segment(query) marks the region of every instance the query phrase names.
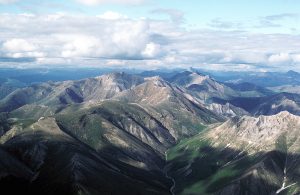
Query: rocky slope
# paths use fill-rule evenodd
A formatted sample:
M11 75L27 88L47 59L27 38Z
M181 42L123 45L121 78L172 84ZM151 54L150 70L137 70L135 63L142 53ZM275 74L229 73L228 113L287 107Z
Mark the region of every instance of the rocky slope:
M149 111L152 115L163 119L162 123L170 130L173 137L177 140L181 138L189 136L198 132L202 128L201 126L213 123L224 120L224 117L218 115L214 113L209 110L195 98L190 95L183 89L164 80L159 77L151 77L145 79L145 82L130 90L127 90L119 94L116 98L118 100L136 104L144 108Z
M234 90L227 86L216 81L209 76L205 75L202 75L201 73L185 71L174 76L170 79L169 80L170 82L184 87L190 91L193 95L194 96L204 101L209 101L209 99L213 97L217 97L227 99L230 97L234 96L238 96L238 95Z
M212 103L211 104L207 104L205 107L210 110L219 115L222 116L229 118L235 117L238 116L251 115L251 114L243 109L232 105L233 104L228 103L224 104Z
M219 98L227 100L231 99L235 97L261 97L273 94L273 92L269 90L250 83L239 83L235 84L231 83L223 83L219 82L207 75L204 75L198 72L185 71L180 73L179 73L169 79L170 82L183 87L187 89L192 95L207 103L213 102L213 98Z
M183 141L168 152L168 159L169 163L168 167L169 173L176 181L175 191L179 194L296 194L300 193L299 173L300 167L300 159L299 155L300 149L299 131L300 127L300 117L291 114L287 112L282 112L273 116L265 116L253 117L245 116L240 118L236 117L216 127L210 128L196 136L190 139Z
M6 147L5 151L11 152L12 157L19 159L21 163L25 164L34 176L16 178L12 173L0 180L0 184L4 186L8 180L23 186L31 193L57 193L78 194L83 193L95 194L104 193L119 194L132 192L134 194L145 194L168 193L171 181L164 173L165 155L166 150L175 145L180 139L194 135L210 124L224 120L225 119L210 111L182 88L167 82L158 77L150 78L142 78L122 73L116 73L78 81L51 82L34 85L30 87L19 89L0 101L1 121L0 119L1 135L0 142ZM125 184L116 190L113 186L118 183ZM60 186L67 182L66 187ZM56 164L52 170L51 164ZM103 188L98 188L100 183ZM127 184L129 189L124 189ZM59 155L65 158L59 159ZM105 182L103 178L109 178ZM60 169L64 170L59 174ZM140 186L135 189L134 186Z
M85 80L75 81L51 82L33 85L33 86L20 89L15 91L2 100L0 102L0 112L11 111L20 107L27 104L32 104L32 103L55 107L63 107L64 105L91 101L94 102L100 101L105 99L109 99L120 92L133 87L143 82L142 78L136 76L123 73L111 73L111 74L99 76L99 77L84 79Z

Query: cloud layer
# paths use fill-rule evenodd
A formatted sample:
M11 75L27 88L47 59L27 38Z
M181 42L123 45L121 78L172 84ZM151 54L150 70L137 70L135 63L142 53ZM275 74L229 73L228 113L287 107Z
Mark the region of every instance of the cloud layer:
M180 22L173 22L183 18L181 13L170 10L159 10L155 12L170 14L171 20L132 19L120 13L108 12L95 16L76 16L64 14L41 15L23 14L0 14L0 65L19 66L65 65L98 66L127 66L148 68L163 67L186 67L195 66L216 69L232 70L232 66L237 70L253 70L273 68L286 69L293 66L299 69L300 61L299 35L269 34L252 34L242 31L229 31L201 29L197 30L188 30L182 27ZM219 25L217 20L214 25Z

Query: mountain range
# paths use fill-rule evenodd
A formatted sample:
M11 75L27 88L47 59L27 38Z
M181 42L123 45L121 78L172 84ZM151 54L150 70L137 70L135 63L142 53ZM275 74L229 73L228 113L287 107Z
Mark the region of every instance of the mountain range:
M0 101L0 162L0 185L2 189L9 190L13 193L48 194L222 194L300 194L299 162L300 96L295 93L282 92L269 87L260 86L256 83L219 81L211 76L195 71L176 71L164 74L149 72L135 74L116 72L78 80L38 82L24 85L12 85ZM288 77L297 78L298 72L287 72ZM8 86L8 80L3 79L3 86Z

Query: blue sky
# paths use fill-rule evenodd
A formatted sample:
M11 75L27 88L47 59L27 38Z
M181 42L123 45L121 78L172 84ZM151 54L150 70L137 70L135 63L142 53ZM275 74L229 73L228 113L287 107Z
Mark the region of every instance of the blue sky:
M238 69L259 69L264 71L265 67L272 69L299 69L300 53L297 48L300 30L300 1L294 0L206 0L90 0L0 0L0 28L4 29L0 33L0 58L12 58L19 62L21 58L31 58L21 66L40 66L46 63L54 66L58 65L79 64L94 66L114 65L119 66L126 65L151 67L170 66L202 66L206 68L223 69L234 67ZM13 66L13 64L2 63L1 66ZM106 51L107 47L111 49L111 53ZM7 26L10 21L14 26ZM44 25L45 20L50 25ZM18 44L22 47L15 48Z

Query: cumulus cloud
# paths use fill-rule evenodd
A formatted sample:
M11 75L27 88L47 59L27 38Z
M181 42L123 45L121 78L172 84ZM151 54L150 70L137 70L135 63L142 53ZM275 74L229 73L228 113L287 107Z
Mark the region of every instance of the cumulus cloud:
M144 19L129 19L123 15L113 12L107 12L102 15L94 17L86 16L74 16L61 14L49 15L8 15L3 14L0 20L0 24L2 37L9 37L0 41L0 52L3 56L18 57L34 57L39 58L43 57L54 58L93 58L116 59L128 59L132 60L157 57L162 55L162 49L159 43L153 39L149 21ZM8 25L13 23L15 25Z
M116 12L110 11L108 11L100 15L98 15L99 18L103 19L112 20L125 19L129 18L127 16Z
M294 54L291 56L294 62L296 63L300 63L300 53L298 54Z
M2 48L7 51L10 52L26 52L36 50L36 47L34 45L23 39L11 39L4 42Z
M90 6L98 5L103 4L127 4L131 5L140 4L144 2L144 0L76 0L80 3Z
M282 53L273 54L269 56L268 60L270 64L280 65L284 66L285 65L300 65L300 53L286 53L282 52Z
M142 55L146 58L153 58L157 57L162 54L161 50L161 46L158 44L156 44L152 42L150 43L148 43L145 48L142 52Z
M4 54L8 57L18 58L31 57L43 57L44 55L43 53L38 51L39 50L35 45L31 43L26 40L22 39L9 39L2 44L2 48L1 50L6 53Z
M274 54L269 57L269 60L271 63L278 64L289 62L292 60L291 56L287 53L281 53L277 54Z
M104 66L124 66L159 67L163 66L176 67L185 67L198 66L217 69L227 68L240 70L254 70L265 67L284 69L291 65L300 66L300 52L299 45L300 35L270 34L252 34L240 31L197 29L199 30L186 30L179 24L167 20L133 19L116 12L106 12L97 16L74 15L62 14L43 15L21 14L0 14L0 60L0 67L4 62L17 62L24 61L23 66L59 65Z

